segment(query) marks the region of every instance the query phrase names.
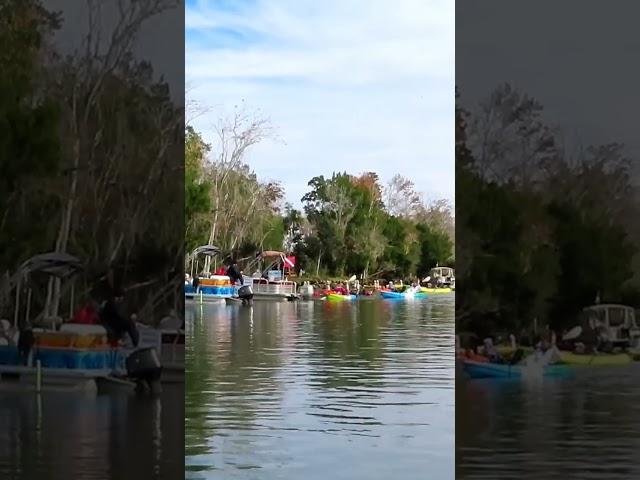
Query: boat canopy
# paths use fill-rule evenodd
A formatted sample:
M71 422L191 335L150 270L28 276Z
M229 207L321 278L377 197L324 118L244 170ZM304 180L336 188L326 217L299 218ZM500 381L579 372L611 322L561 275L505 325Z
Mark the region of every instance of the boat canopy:
M435 267L430 270L430 274L434 274L438 276L453 276L454 272L453 268L447 267Z
M261 254L262 258L275 257L283 257L286 255L282 252L278 251L263 251Z
M278 251L263 251L260 255L261 258L270 258L277 257L281 259L284 263L287 268L293 268L295 265L295 257L288 257L285 253Z
M78 273L83 270L82 262L77 258L69 254L62 252L52 252L37 255L24 262L20 268L20 274L25 275L36 272L60 278L67 278Z
M215 246L209 245L205 245L196 248L192 253L192 257L196 257L201 255L208 256L212 257L217 255L221 252L219 248Z

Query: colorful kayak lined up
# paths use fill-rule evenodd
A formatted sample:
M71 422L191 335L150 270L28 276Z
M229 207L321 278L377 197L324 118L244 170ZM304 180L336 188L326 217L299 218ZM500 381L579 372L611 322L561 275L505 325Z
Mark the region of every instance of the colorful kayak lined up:
M527 367L522 365L514 365L485 362L480 362L468 360L464 360L464 370L472 379L491 378L522 378L523 372ZM566 378L573 375L573 369L569 366L561 364L553 364L542 367L543 377L558 378Z
M586 354L580 354L567 351L559 350L559 358L561 364L576 366L589 366L593 367L602 366L622 366L627 365L633 362L633 354L625 353L608 353ZM517 349L507 346L495 346L496 350L503 358L507 359L511 358ZM527 347L518 347L526 355L533 353L533 348Z

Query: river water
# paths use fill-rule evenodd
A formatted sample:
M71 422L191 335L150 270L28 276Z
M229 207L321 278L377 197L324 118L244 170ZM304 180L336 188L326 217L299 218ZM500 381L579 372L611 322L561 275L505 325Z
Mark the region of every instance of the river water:
M452 479L454 475L454 295L447 295L409 302L393 302L370 299L347 303L305 302L286 303L256 302L253 307L216 305L187 307L187 331L185 449L186 479L368 479Z
M640 436L637 431L640 417L640 365L634 364L628 367L605 367L579 370L575 378L528 383L521 380L468 380L460 378L456 387L456 478L497 480L516 479L621 479L640 478Z
M164 385L162 396L155 398L125 393L105 395L61 392L45 392L40 397L32 393L1 391L0 396L0 478L4 480L32 480L39 479L62 480L76 479L91 480L173 480L184 477L183 443L184 437L184 385Z

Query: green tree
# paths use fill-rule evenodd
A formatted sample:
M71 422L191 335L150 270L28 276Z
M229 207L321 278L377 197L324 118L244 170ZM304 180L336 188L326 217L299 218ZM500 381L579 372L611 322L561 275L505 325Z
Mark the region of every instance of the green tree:
M61 108L58 100L52 92L46 89L47 73L40 66L40 58L49 54L46 43L48 38L59 26L59 18L45 10L40 1L26 0L13 0L0 3L0 112L0 266L11 271L32 252L50 249L51 225L50 219L59 207L59 201L52 184L43 189L41 182L45 179L52 179L61 173L61 144L59 136Z
M189 125L185 133L185 224L185 252L191 252L195 248L206 243L209 227L205 217L211 211L211 185L205 177L205 159L211 147L203 141L202 137Z

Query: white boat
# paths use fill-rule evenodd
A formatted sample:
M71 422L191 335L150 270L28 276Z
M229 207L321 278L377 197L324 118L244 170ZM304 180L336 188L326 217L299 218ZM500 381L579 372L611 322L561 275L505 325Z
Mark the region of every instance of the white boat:
M637 345L640 340L640 329L636 321L635 314L635 310L631 307L618 304L598 304L583 309L583 312L594 321L596 327L605 332L608 339L614 346L623 347L632 347Z
M421 282L435 288L440 287L450 288L455 289L455 274L454 269L448 267L444 267L436 266L430 270L429 275Z
M261 274L251 277L243 275L243 284L251 287L254 300L287 301L297 300L298 296L296 283L287 279L286 274L287 270L293 267L293 263L283 252L275 251L263 251L258 254L255 261L248 266L255 268L256 264L263 266L259 271Z
M168 316L161 320L158 330L160 334L160 357L163 369L161 379L163 383L184 383L185 365L185 331L183 328L183 321L172 311L173 314Z

